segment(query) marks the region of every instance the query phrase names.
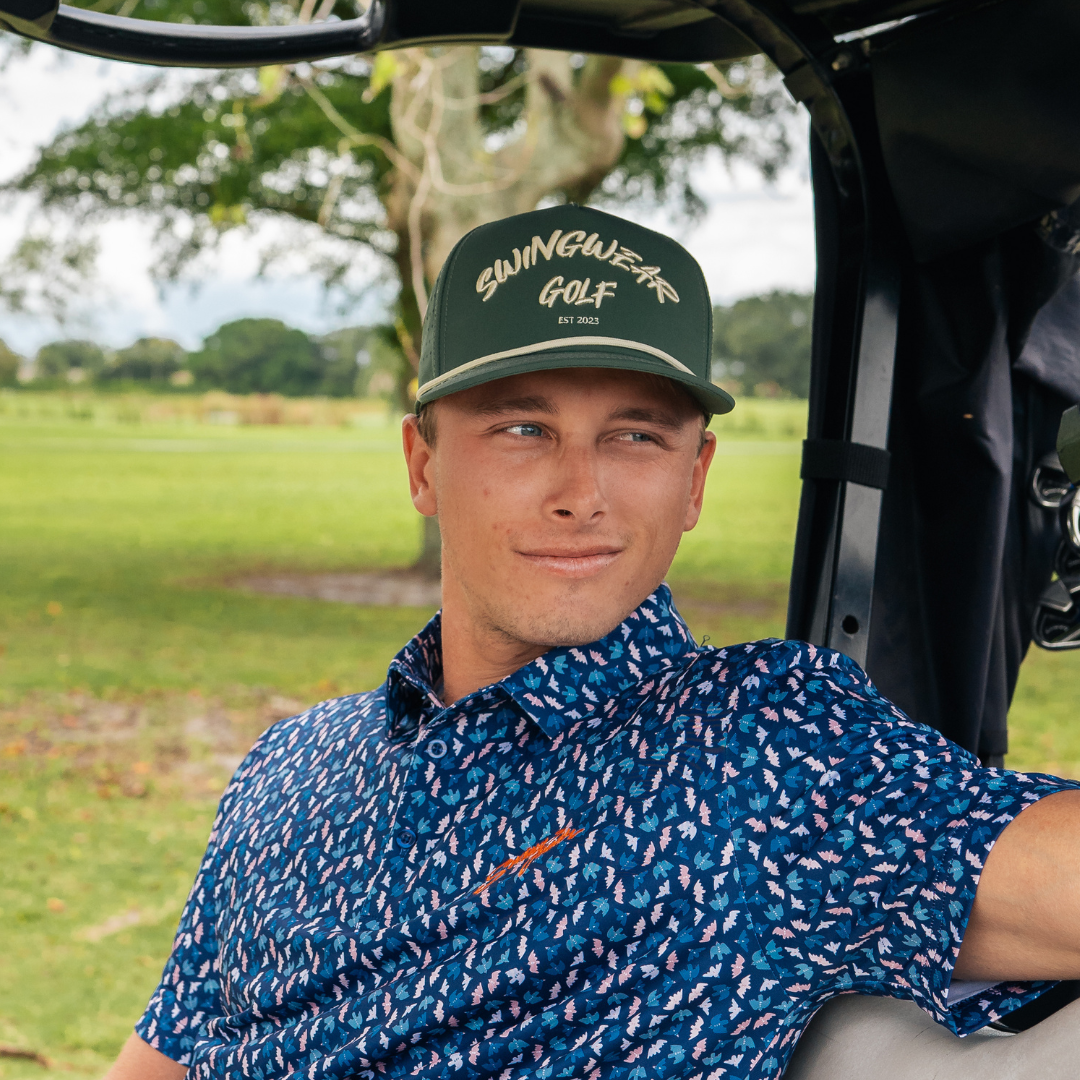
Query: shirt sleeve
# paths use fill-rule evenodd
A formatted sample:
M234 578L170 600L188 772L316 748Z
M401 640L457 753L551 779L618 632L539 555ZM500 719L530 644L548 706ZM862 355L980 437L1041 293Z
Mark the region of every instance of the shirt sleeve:
M206 1023L222 1013L217 925L218 909L218 889L223 850L222 839L231 804L248 768L258 756L263 740L259 741L241 765L222 797L203 858L182 914L171 952L158 985L134 1030L137 1035L155 1049L182 1065L191 1065L193 1047Z
M215 836L212 831L209 845L183 911L171 952L160 981L135 1029L136 1034L151 1046L180 1064L189 1065L196 1036L207 1020L220 1012L219 1004L214 899L216 860Z
M756 725L755 740L764 748L763 761L781 765L763 774L757 799L772 803L776 813L756 818L764 835L754 836L751 821L743 877L760 938L791 993L818 1004L841 992L908 998L959 1035L968 1033L1031 1000L1053 983L1002 983L949 1005L948 990L984 863L999 834L1024 809L1047 794L1080 789L1080 783L1048 776L979 767L975 758L930 728L913 722L877 692L861 668L839 653L788 643L778 659L785 692L772 691L757 712L770 723Z

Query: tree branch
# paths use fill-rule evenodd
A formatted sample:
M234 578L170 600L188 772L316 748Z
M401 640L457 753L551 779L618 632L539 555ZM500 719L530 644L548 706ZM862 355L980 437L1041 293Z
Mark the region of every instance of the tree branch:
M353 145L373 146L382 151L395 167L416 178L417 171L411 162L385 137L363 133L350 124L345 119L310 78L293 72L294 76L306 92L319 107L327 118L345 137Z

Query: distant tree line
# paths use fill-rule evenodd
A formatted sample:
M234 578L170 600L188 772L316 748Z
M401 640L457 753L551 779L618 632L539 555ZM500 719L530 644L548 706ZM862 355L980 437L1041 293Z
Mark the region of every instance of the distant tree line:
M43 345L32 359L21 357L0 341L0 386L50 390L78 385L107 390L201 391L218 389L233 393L275 393L287 396L322 396L337 397L390 395L394 390L397 359L391 345L393 328L352 327L315 337L275 319L246 318L227 323L206 338L199 350L189 351L170 338L144 337L123 349L107 350L89 340L62 340Z
M65 340L44 345L32 360L19 357L0 341L0 385L48 389L80 384L102 389L223 390L234 393L276 393L288 396L392 396L396 389L398 341L394 327L354 327L315 337L278 320L249 318L226 323L204 340L201 349L189 352L173 340L144 337L126 348L110 351L86 340ZM713 379L739 396L806 398L809 390L812 294L777 291L714 307Z
M773 291L767 294L740 299L732 304L714 307L713 358L713 379L735 394L769 397L807 398L809 390L813 294L784 291Z

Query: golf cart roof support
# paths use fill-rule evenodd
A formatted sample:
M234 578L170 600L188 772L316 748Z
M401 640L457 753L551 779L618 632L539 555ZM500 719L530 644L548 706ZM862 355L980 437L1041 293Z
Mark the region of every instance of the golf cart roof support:
M718 0L714 8L769 55L783 74L786 87L810 111L818 246L818 275L814 315L814 356L802 493L789 597L787 636L835 648L865 665L868 648L883 488L887 482L889 421L895 360L900 277L895 244L903 242L880 154L869 66L859 43L838 43L817 20L796 16L767 0Z

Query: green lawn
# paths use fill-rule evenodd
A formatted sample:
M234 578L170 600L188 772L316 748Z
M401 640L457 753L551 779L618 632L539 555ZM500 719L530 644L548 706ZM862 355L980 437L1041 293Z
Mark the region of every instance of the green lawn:
M420 527L408 499L396 425L376 403L357 403L320 416L338 426L236 426L198 422L199 417L237 419L226 406L198 412L146 399L0 393L0 850L6 871L0 883L0 1044L32 1049L55 1061L48 1065L0 1055L0 1077L98 1076L118 1048L154 985L213 814L215 798L243 750L268 723L322 697L377 685L392 655L431 613L422 609L377 609L244 593L228 586L240 574L266 570L336 571L408 564L416 555ZM717 643L781 634L798 491L798 451L806 409L797 402L750 402L715 424L722 440L699 528L687 537L670 576L693 631ZM1070 723L1080 656L1039 654L1027 665L1015 708L1012 764L1080 775L1080 742Z

